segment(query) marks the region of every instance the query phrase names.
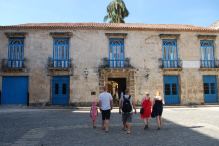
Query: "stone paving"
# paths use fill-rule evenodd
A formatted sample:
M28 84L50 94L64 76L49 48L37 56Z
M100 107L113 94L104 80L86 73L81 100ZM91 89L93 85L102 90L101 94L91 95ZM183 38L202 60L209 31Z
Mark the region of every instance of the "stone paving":
M129 135L121 130L121 115L119 115L117 109L113 110L111 118L111 125L109 134L100 129L101 120L99 115L98 120L97 129L92 129L88 111L84 110L60 109L42 109L16 108L0 108L0 146L76 146L165 146L198 146L200 145L205 146L209 145L214 146L219 146L219 107L179 108L165 108L163 116L164 118L164 127L160 130L156 130L156 123L155 119L151 119L151 124L149 130L143 130L143 124L139 117L139 114L133 116L133 126L132 133Z

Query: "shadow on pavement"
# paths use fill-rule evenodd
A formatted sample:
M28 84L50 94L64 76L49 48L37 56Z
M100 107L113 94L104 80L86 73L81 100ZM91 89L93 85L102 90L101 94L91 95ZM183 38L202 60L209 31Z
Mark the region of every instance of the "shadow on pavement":
M206 125L196 125L195 123L191 126L183 126L173 122L164 119L164 127L160 130L156 130L156 120L152 118L150 128L147 130L143 130L143 123L140 119L138 114L133 116L133 125L132 132L129 136L125 131L121 131L121 116L117 113L112 113L110 125L111 125L109 133L106 133L101 130L101 116L99 115L96 129L93 129L91 125L91 121L88 113L77 112L72 112L72 110L33 110L29 112L25 111L13 113L14 112L6 113L0 113L0 145L9 145L14 144L29 145L58 146L62 145L83 146L156 146L185 146L189 145L192 146L201 145L205 146L208 145L215 146L219 144L219 140L210 136L211 134L202 134L201 132L206 130Z

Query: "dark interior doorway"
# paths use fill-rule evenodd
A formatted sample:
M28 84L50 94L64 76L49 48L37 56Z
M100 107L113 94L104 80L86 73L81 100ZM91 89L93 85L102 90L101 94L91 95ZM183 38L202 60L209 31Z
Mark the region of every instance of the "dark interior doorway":
M108 91L112 94L113 98L113 100L114 104L118 106L119 100L121 96L122 95L123 95L126 89L126 78L108 78Z

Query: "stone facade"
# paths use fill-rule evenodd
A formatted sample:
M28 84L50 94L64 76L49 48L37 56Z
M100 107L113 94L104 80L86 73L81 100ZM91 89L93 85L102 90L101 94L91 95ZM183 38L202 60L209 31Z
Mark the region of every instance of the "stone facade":
M113 29L96 28L92 29L80 28L47 28L26 28L24 27L15 29L0 27L0 59L5 59L8 55L8 39L5 33L8 32L26 32L25 39L24 55L26 59L27 70L23 72L5 72L1 71L0 81L3 76L28 76L29 80L29 104L47 104L51 103L51 82L52 76L67 74L63 71L56 71L52 73L48 71L48 57L52 56L53 48L53 38L49 33L56 32L70 32L73 34L70 38L70 57L72 58L73 70L70 74L70 95L69 104L90 103L96 95L97 97L103 86L107 82L109 77L123 77L127 79L127 87L135 98L139 102L144 95L145 90L146 91L150 92L151 96L155 95L156 91L160 91L163 97L163 75L179 75L179 88L180 104L184 105L191 104L200 104L204 103L203 84L203 75L216 75L218 80L219 72L217 68L204 70L196 65L192 66L192 64L199 63L201 57L200 48L200 40L199 35L207 36L218 35L219 31L207 31L191 30L187 31L181 30L149 30L145 29L140 30L120 28L121 29ZM124 39L125 51L125 57L130 58L131 69L101 69L102 59L108 57L109 39L106 34L127 34ZM177 36L178 57L183 61L183 68L175 70L167 69L163 69L159 67L159 59L162 58L162 39L166 38L174 38ZM215 37L215 59L219 60L219 38ZM86 78L84 73L87 68L88 74ZM162 34L173 34L171 35L161 35ZM90 95L93 91L94 95Z

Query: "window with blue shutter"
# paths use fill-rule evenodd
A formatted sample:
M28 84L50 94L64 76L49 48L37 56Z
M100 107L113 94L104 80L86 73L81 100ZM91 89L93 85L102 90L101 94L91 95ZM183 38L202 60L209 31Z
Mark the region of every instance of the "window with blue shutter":
M109 46L109 63L110 67L115 68L125 67L124 66L125 57L124 50L124 39L120 38L112 38L108 41L110 41Z
M179 62L178 59L177 41L176 39L166 39L162 40L162 54L163 52L162 63L164 68L174 68L178 67Z
M66 68L70 66L69 51L69 38L54 38L53 51L53 63L54 67Z
M200 41L201 49L201 65L202 67L211 68L215 67L214 51L214 41L212 40L202 40Z
M8 67L13 68L19 68L23 67L24 63L24 38L9 38L8 53Z

